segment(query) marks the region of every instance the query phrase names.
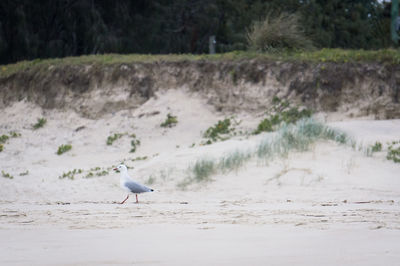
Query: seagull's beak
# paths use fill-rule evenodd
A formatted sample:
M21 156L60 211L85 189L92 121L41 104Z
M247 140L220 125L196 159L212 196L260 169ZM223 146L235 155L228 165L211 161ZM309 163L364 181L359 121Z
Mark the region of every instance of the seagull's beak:
M114 171L118 171L118 169L117 168L113 168Z

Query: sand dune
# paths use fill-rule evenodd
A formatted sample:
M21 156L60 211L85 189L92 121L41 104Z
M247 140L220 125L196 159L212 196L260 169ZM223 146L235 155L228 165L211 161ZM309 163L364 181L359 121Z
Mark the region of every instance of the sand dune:
M191 184L184 189L178 186L188 175L187 169L200 158L217 158L235 150L253 149L270 132L259 135L244 134L252 131L261 119L261 114L235 113L236 121L241 121L236 130L242 133L228 140L209 145L203 145L202 133L210 126L230 115L216 112L197 94L170 90L159 94L137 109L109 114L97 120L85 119L70 111L43 110L26 102L20 102L3 110L0 126L1 135L13 131L21 133L21 137L9 139L0 155L1 170L14 175L14 179L0 178L0 261L2 265L72 265L115 264L204 265L293 265L396 265L400 258L400 245L398 241L400 225L400 165L387 160L384 151L367 156L361 151L331 142L318 142L307 152L293 152L286 158L277 158L266 163L254 158L238 170L212 176L212 181ZM338 115L317 114L317 119L328 116L329 125L343 130L365 145L380 141L385 145L389 141L400 140L400 120L379 121L338 119ZM119 175L109 169L121 162L126 163L133 178L154 188L156 192L139 195L140 205L130 198L125 205L114 204L126 196L119 186ZM171 128L159 127L169 113L177 116L178 124ZM31 126L38 117L46 117L47 123L42 129L32 130ZM131 134L135 134L140 143L135 153L130 153ZM60 144L72 144L72 150L60 156L56 152ZM127 133L111 145L106 144L107 137L115 133ZM58 177L74 169L83 169L72 179ZM84 178L90 172L94 173L94 177ZM95 176L103 171L103 176Z

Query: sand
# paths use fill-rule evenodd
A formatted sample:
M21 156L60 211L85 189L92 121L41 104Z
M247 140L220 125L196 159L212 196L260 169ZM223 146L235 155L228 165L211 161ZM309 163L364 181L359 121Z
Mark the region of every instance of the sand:
M349 120L337 114L331 115L328 124L348 133L365 146L381 141L385 150L368 157L364 152L330 142L318 142L308 152L290 154L288 158L278 158L267 163L254 159L237 171L212 176L212 181L192 184L183 189L178 185L188 177L188 168L201 158L218 158L229 152L254 148L268 133L255 136L248 134L261 119L260 114L237 113L234 119L241 122L235 131L243 133L228 140L209 145L203 145L202 133L211 125L231 115L215 112L201 96L181 90L161 92L137 109L111 113L97 120L86 119L68 110L43 110L22 100L3 110L0 120L0 134L7 134L11 131L21 132L21 137L9 139L0 155L0 170L14 175L13 179L0 177L0 265L123 265L127 264L182 265L294 265L396 265L400 259L400 165L385 159L387 142L400 139L400 120L374 121L367 118ZM119 175L110 169L121 162L127 163L132 178L153 188L156 192L139 195L139 205L132 196L124 205L115 204L127 196L119 187ZM178 124L171 128L159 127L169 113L177 116ZM131 134L135 134L141 142L135 153L130 153ZM75 175L74 180L58 177L74 169L82 169L83 173ZM72 144L72 150L62 155L55 154L60 144ZM37 130L31 130L38 117L45 117L48 124ZM106 145L106 138L115 133L126 134L111 145ZM318 114L316 118L327 117L331 114ZM84 178L90 172L94 173L94 177ZM107 171L103 176L95 176L102 171Z

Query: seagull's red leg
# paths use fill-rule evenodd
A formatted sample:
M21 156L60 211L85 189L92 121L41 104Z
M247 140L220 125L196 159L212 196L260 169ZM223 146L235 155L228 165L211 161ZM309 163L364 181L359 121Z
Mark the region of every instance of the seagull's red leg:
M124 199L120 204L124 204L127 199L129 198L129 193L126 198L125 197L125 201Z
M138 201L138 197L136 193L136 203L140 203Z

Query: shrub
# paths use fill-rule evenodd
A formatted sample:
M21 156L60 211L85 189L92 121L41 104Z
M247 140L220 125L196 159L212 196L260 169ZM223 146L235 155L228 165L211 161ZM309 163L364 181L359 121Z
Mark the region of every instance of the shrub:
M0 135L0 143L5 143L9 138L10 137L6 135L2 135L1 137Z
M107 137L107 139L106 144L108 145L112 145L114 141L115 141L123 136L125 134L118 133L114 133L116 134Z
M44 126L47 122L48 121L44 118L38 118L37 121L37 123L33 125L33 129L38 129Z
M273 115L269 114L268 118L263 119L259 124L257 128L252 134L259 134L263 132L270 132L275 130L280 123L284 122L288 124L295 123L299 120L303 118L307 118L311 117L312 113L311 109L304 109L299 111L297 107L290 107L290 103L287 101L283 101L276 96L272 100L272 112L276 113Z
M388 148L387 159L390 160L394 161L396 163L400 163L400 141L393 141L389 146Z
M262 132L269 132L273 131L273 125L271 121L267 118L266 118L260 122L257 128L254 132L254 134L260 134Z
M223 140L227 138L222 135L227 135L231 133L234 129L231 125L231 119L227 118L226 119L218 121L214 126L208 128L204 134L203 135L204 138L208 138L209 139L206 143L206 144L210 144L213 142L211 141Z
M167 117L166 120L159 126L164 127L171 127L176 126L176 125L178 122L177 117L172 115L170 113L166 115L168 116Z
M136 138L135 136L133 140L131 140L131 148L130 152L133 153L136 151L138 145L139 146L141 144L140 140L136 139Z
M67 178L73 180L76 174L80 174L84 172L83 171L82 169L74 169L71 171L67 171L69 172L63 173L60 177L59 175L59 179L63 179Z
M250 49L261 51L273 51L277 49L297 49L304 50L313 48L313 43L305 35L300 23L300 19L299 15L284 12L276 16L271 13L267 15L263 21L255 21L247 31L247 39Z
M5 178L12 179L15 177L10 174L6 172L2 171L2 176Z
M21 134L17 132L13 131L9 133L11 134L9 135L13 138L16 138L21 136Z
M24 176L29 175L29 170L24 171L26 172L22 172L18 175L20 176Z
M68 144L64 144L66 145L62 144L64 145L59 146L57 151L57 155L60 155L72 149L72 145Z
M374 152L378 152L382 151L382 144L379 142L375 142L375 144L371 147L371 151Z

